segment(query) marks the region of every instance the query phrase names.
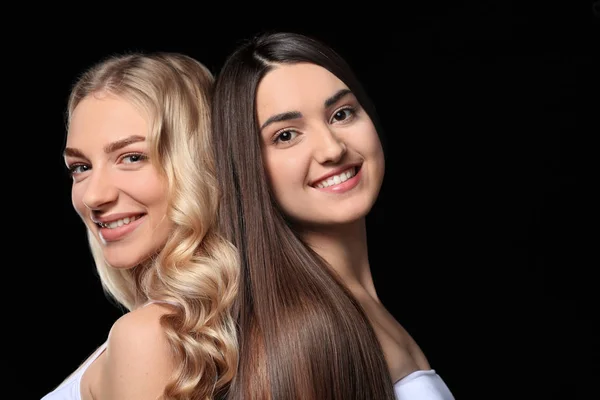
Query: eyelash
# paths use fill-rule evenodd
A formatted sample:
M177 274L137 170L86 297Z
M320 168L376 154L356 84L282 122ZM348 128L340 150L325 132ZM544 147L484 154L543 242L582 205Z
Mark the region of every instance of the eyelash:
M342 111L346 111L347 110L351 112L351 115L347 118L351 118L355 116L356 114L356 108L352 106L346 105L348 106L344 106L338 109L333 113L332 118L338 113Z
M67 169L70 176L72 177L79 174L80 174L86 171L79 172L75 171L80 167L88 167L88 165L83 163L75 163L73 164L68 166ZM143 161L148 159L148 156L142 153L128 153L120 157L119 161L121 161L129 157L133 157L138 156L139 158L138 160L133 162L127 163L128 164L139 162Z
M347 118L353 118L356 114L356 108L352 106L348 105L341 107L333 112L331 119L333 119L334 116L340 112L345 111L347 110L351 112L351 115ZM279 143L282 135L283 134L287 132L297 132L293 129L285 128L274 134L272 141L275 144ZM345 123L346 120L341 121Z

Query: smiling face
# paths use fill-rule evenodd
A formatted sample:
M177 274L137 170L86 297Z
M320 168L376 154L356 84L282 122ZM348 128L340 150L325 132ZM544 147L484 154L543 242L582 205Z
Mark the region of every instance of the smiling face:
M382 184L384 173L384 159L383 150L375 126L356 98L343 82L327 70L319 66L305 63L279 65L265 75L257 90L257 116L261 131L264 165L276 200L285 214L295 222L305 226L343 224L365 217L375 202Z
M97 93L88 96L79 103L75 109L69 127L65 152L65 162L73 177L72 192L73 207L101 245L106 262L114 268L131 268L142 262L158 250L166 241L172 225L166 217L167 207L166 182L148 159L148 144L145 140L149 127L145 118L131 103L122 98L111 95Z

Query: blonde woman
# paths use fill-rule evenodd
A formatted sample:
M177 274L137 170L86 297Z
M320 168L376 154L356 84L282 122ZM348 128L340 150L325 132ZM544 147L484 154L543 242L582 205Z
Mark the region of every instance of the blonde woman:
M203 64L182 54L156 53L152 54L125 54L103 60L82 74L74 85L68 103L65 163L72 177L72 204L87 229L90 244L103 289L129 311L115 322L106 341L67 379L42 400L195 399L217 399L226 392L237 368L238 349L232 304L238 290L239 261L236 249L215 230L217 206L219 197L210 132L211 87L214 77Z

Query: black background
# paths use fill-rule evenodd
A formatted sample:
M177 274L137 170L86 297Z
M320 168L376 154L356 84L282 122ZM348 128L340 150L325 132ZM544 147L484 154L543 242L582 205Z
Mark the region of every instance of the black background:
M23 343L8 350L17 355L14 366L29 372L17 398L37 399L57 385L105 340L111 325L122 312L105 298L89 254L84 229L70 204L70 183L61 155L64 142L64 114L70 86L84 69L105 56L126 51L180 51L198 58L216 74L226 56L241 40L264 28L297 31L323 39L348 58L377 106L388 140L387 174L379 203L369 218L369 240L373 272L380 299L415 338L458 399L584 399L591 386L592 315L596 286L591 277L598 263L591 251L593 240L591 189L597 185L597 173L588 178L592 165L591 136L599 131L592 118L598 114L599 20L591 2L537 3L501 1L379 5L375 2L310 5L301 3L245 10L235 6L195 11L163 4L149 15L99 8L65 19L65 13L43 20L46 10L37 10L38 21L29 21L16 33L18 52L8 52L7 86L18 82L20 96L9 99L16 111L5 116L15 145L4 150L11 160L5 185L17 190L4 192L11 228L5 253L21 255L5 264L19 276L4 283L10 299L24 299L23 307L16 307L24 323L8 331Z

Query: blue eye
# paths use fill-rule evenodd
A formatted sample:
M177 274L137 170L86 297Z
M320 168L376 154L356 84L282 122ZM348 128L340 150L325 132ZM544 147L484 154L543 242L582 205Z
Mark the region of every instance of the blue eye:
M139 153L132 153L126 155L122 157L122 161L127 164L132 163L136 163L147 159L148 158L146 155Z
M68 171L71 176L75 175L80 174L89 170L91 168L87 165L83 164L73 164L68 167Z

